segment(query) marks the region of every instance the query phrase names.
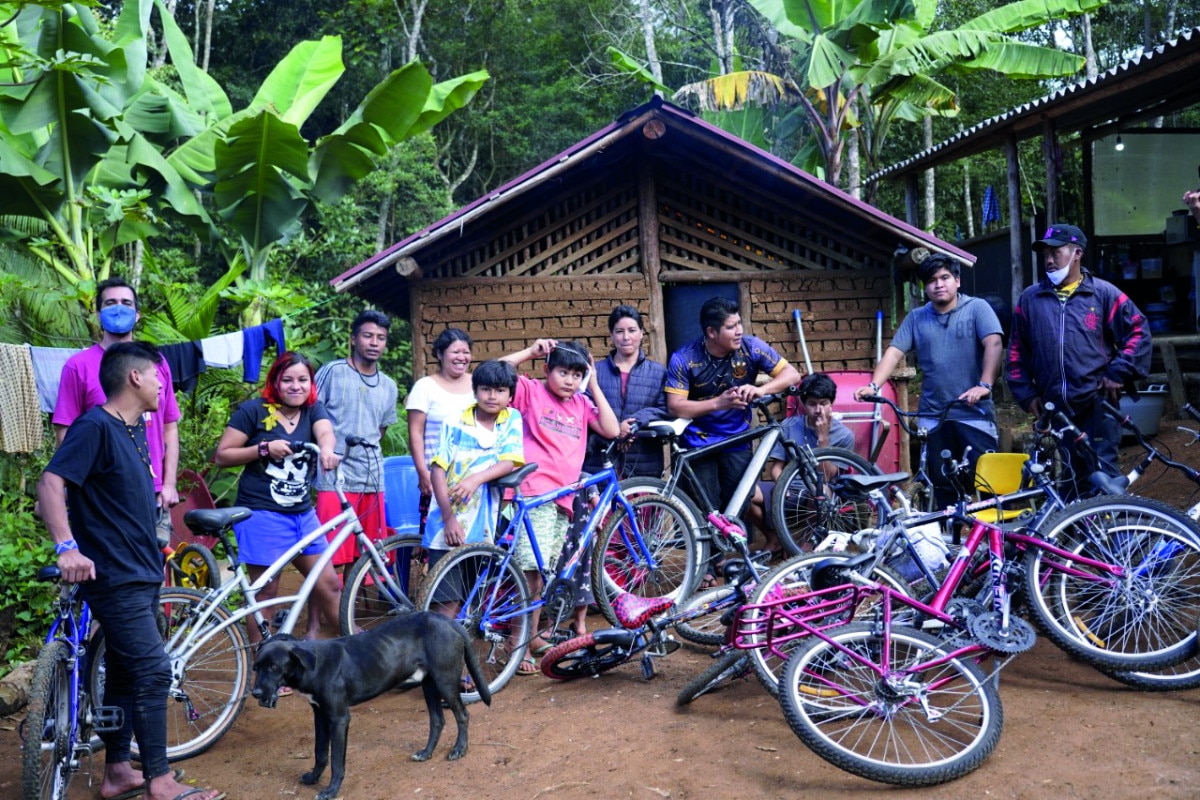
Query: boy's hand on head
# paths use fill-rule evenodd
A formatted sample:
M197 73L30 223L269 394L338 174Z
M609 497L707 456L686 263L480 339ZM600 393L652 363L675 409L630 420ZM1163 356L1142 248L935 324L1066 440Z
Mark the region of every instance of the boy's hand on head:
M532 347L534 357L541 358L546 358L552 350L557 347L557 341L553 339L536 339Z

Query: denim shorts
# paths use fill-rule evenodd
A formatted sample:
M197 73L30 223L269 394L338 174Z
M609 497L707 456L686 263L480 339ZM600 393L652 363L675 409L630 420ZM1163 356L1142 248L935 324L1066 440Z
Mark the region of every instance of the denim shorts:
M251 517L234 525L238 546L239 559L245 564L259 566L269 566L305 536L318 528L320 524L315 512L311 510L297 514L287 514L263 510L254 510ZM323 554L329 542L325 537L319 537L301 553L306 556Z

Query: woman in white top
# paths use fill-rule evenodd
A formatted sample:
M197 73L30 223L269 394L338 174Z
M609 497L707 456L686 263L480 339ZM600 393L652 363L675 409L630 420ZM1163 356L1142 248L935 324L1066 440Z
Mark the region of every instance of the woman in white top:
M470 370L472 341L467 333L457 328L448 328L439 335L433 345L433 354L439 365L438 372L415 381L406 401L410 451L419 477L422 521L427 515L432 489L429 465L436 450L443 421L460 416L474 399Z

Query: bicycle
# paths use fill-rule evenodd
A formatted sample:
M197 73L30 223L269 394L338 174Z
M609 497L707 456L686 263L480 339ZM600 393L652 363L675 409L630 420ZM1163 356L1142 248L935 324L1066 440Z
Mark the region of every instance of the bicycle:
M251 648L242 621L255 625L264 642L273 634L262 611L280 605L288 608L274 635L290 635L300 619L314 585L340 545L350 536L355 536L365 555L375 567L371 581L386 588L389 597L409 610L414 610L373 542L365 534L352 505L347 501L339 473L334 483L343 511L298 541L251 584L229 536L233 525L252 516L249 508L193 509L184 516L190 529L220 538L230 556L233 577L219 588L202 592L183 588L163 588L160 598L160 628L171 664L167 727L167 757L171 762L200 754L217 742L238 718L248 692ZM257 601L257 593L284 570L296 556L313 543L323 540L336 531L296 594ZM90 663L93 674L89 685L100 686L103 681L103 631L92 638L98 652ZM294 452L305 448L316 456L319 451L315 444L297 441L289 443ZM371 446L356 437L348 438L347 447Z
M765 423L715 443L689 449L680 446L679 440L690 421L685 419L651 422L638 435L666 440L671 452L671 467L667 478L634 477L621 481L621 491L628 496L657 494L679 500L690 515L701 547L700 567L704 568L710 561L712 546L720 550L724 542L706 522L710 513L716 512L726 519L738 518L752 496L764 466L777 443L783 443L787 458L772 495L773 518L781 543L792 556L803 552L802 543L822 540L831 530L855 530L866 525L857 506L836 495L831 488L831 479L837 474L854 473L877 474L879 470L854 451L834 447L810 448L782 437L782 423L772 415L770 405L796 391L790 389L786 392L757 398L750 404L763 414ZM760 439L753 457L723 513L696 477L691 463Z
M183 542L177 547L172 547L169 540L165 543L160 539L161 550L165 557L164 570L164 586L199 590L219 588L220 582L220 570L214 555L208 547L198 542Z
M493 695L506 685L518 668L534 635L530 633L532 611L542 608L549 621L539 634L553 646L575 636L561 627L571 617L583 578L581 566L585 552L592 551L590 583L597 604L612 614L611 600L619 591L649 597L683 598L690 595L696 571L697 548L685 513L675 500L650 494L630 500L623 496L610 458L616 439L605 450L605 466L601 471L567 486L527 499L519 486L538 466L530 463L496 482L503 489L512 489L511 517L497 538L497 544L473 544L456 549L441 559L427 580L417 604L424 610L456 604L455 618L465 627L471 646L475 647ZM528 516L529 510L568 496L586 497L593 488L599 491L599 499L590 511L580 509L554 571L550 572L540 550ZM526 535L539 571L547 578L542 597L533 599L524 573L513 560L516 539ZM467 703L479 700L478 690L463 693Z
M35 665L26 717L18 729L22 747L22 797L26 800L63 800L75 773L80 770L82 758L91 756L101 745L95 733L120 730L123 722L122 708L97 705L94 700L100 696L94 692L88 667L96 658L92 615L76 584L61 584L57 613ZM36 576L38 581L60 581L61 574L57 565L40 568Z

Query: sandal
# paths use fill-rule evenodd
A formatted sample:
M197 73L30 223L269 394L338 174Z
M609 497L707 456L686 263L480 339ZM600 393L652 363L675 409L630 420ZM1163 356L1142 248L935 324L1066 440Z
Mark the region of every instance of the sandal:
M697 591L715 588L719 585L717 580L711 572L705 574Z
M516 674L521 675L531 675L538 674L540 670L534 657L530 655L526 655L521 661L518 667Z

